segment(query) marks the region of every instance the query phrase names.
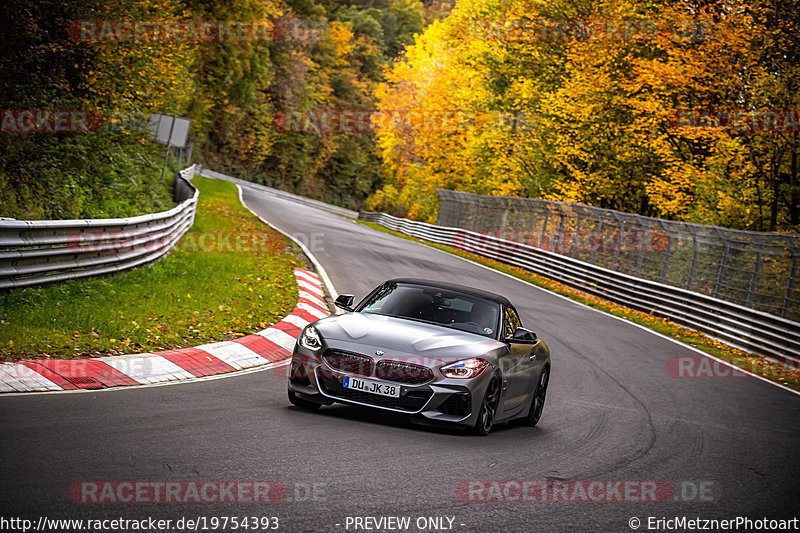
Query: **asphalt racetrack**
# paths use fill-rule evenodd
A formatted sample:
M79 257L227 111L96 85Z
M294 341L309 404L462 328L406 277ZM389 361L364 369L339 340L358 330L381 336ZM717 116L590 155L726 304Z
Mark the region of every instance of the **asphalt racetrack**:
M401 417L338 404L313 413L292 406L287 402L285 367L190 383L92 392L0 396L1 517L98 519L191 518L218 519L216 530L224 530L218 517L277 517L278 531L600 531L648 531L648 520L663 519L788 519L800 514L800 396L753 378L692 379L672 377L666 368L672 357L697 357L696 352L635 326L443 252L373 230L348 219L246 188L243 195L246 204L265 219L305 243L324 267L338 293L355 293L357 300L386 278L418 277L464 284L503 294L516 304L524 325L546 340L551 350L553 367L547 402L539 426L500 425L487 437L472 437L456 431L417 427ZM280 483L287 491L276 503L181 502L167 503L93 503L83 490L110 482L205 482ZM624 488L658 487L658 501L639 501ZM548 498L535 491L521 498L521 487L545 487ZM407 517L409 521L388 521L388 517ZM480 501L490 496L504 501Z

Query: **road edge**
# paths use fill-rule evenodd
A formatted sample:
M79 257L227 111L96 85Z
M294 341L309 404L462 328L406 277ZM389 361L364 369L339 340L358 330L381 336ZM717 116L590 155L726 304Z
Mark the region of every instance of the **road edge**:
M239 192L239 199L241 204L263 223L291 240L299 247L312 263L324 285L325 289L332 301L335 300L338 294L324 267L303 242L284 230L276 226L259 215L254 211L244 202L243 195L243 190L241 184L235 183ZM333 308L335 314L339 314L340 310Z

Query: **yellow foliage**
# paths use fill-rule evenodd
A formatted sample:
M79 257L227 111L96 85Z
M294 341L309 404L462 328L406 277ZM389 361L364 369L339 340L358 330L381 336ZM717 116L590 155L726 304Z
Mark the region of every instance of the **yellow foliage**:
M330 26L329 33L334 44L335 56L340 59L344 60L345 56L351 53L353 49L353 45L354 35L352 31L352 24L349 22L332 21Z
M670 0L649 8L633 0L601 2L579 9L569 0L542 3L529 0L463 0L447 18L433 23L386 73L386 82L377 89L379 111L411 109L423 114L460 113L469 118L455 127L410 128L400 122L380 126L376 132L386 178L385 190L377 192L371 205L405 205L418 218L435 219L435 188L466 190L484 194L529 196L586 203L666 217L752 228L764 222L757 206L767 209L767 199L776 195L785 203L790 189L800 195L788 154L800 148L791 136L681 123L682 112L704 110L772 109L780 102L784 109L797 109L799 68L782 63L782 78L766 66L764 57L775 58L765 47L773 46L787 57L792 28L800 29L798 17L788 19L780 30L765 27L764 7L755 0L742 0L693 8L678 0ZM633 34L632 38L601 37L559 39L541 29L521 28L520 20L552 22L589 19L602 28L621 21L636 29L652 24L652 34Z

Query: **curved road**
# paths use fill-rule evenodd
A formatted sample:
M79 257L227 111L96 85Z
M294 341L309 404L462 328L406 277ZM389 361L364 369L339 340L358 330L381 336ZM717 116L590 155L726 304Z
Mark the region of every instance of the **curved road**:
M799 514L800 397L754 378L681 379L671 377L665 368L670 358L697 354L660 336L438 250L380 233L342 217L245 188L244 202L262 217L306 243L322 264L339 293L362 295L386 278L405 276L440 279L487 289L508 296L518 307L524 324L548 342L553 356L553 371L545 412L538 428L504 425L485 438L412 426L402 418L339 405L311 413L289 406L285 391L285 367L220 379L168 386L82 393L0 397L0 442L3 466L0 481L1 517L141 518L145 517L278 516L281 531L356 531L346 517L409 516L413 522L419 517L451 517L454 531L630 531L629 518L786 518ZM118 481L281 481L288 489L286 500L276 504L75 504L68 497L69 485L83 480ZM675 488L673 500L656 502L478 502L459 499L456 487L468 480L655 480Z

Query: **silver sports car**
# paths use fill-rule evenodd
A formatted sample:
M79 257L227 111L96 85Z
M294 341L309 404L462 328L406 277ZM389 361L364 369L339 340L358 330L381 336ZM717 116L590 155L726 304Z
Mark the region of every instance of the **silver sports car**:
M502 296L459 285L415 279L395 279L383 283L355 307L353 295L340 295L334 304L348 313L315 321L303 330L295 346L290 369L288 396L292 404L310 409L339 402L409 414L414 421L429 424L466 426L479 435L486 435L497 422L521 419L533 427L541 417L547 390L551 362L548 346L528 329L523 328L514 306Z

